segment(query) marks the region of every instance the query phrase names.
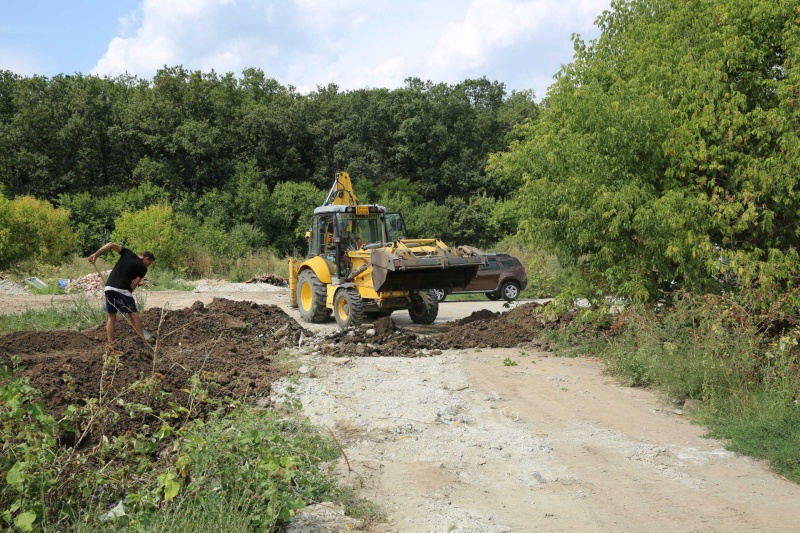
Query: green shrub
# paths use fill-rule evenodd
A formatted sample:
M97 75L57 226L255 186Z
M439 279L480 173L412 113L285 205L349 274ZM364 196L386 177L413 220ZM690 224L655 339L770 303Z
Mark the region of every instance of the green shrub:
M197 526L214 526L221 523L236 524L235 531L274 530L276 526L288 522L296 511L311 501L324 501L335 496L336 487L329 473L318 469L318 461L331 461L338 456L338 447L307 422L294 422L265 411L241 408L225 418L196 425L184 432L176 443L177 456L173 466L159 477L177 485L174 500L164 507L168 512L155 514L145 507L135 518L149 531L207 531ZM183 480L191 480L191 490L186 490Z
M0 430L5 444L0 449L0 477L3 481L0 493L0 522L5 530L15 528L21 531L31 531L40 527L46 517L45 495L55 486L57 474L54 464L56 453L56 434L60 428L53 417L45 413L39 392L29 385L29 378L18 378L0 359Z
M203 224L194 226L194 231L183 229L183 231L196 248L204 250L214 257L222 257L235 259L243 256L252 250L256 250L263 247L265 242L265 237L262 231L250 224L237 224L227 232L223 227L213 219L208 219Z
M194 245L189 245L183 252L178 262L179 264L177 271L187 278L192 279L211 278L214 274L214 270L215 258L205 250Z
M265 217L265 234L268 239L265 246L283 253L291 253L306 249L305 233L308 229L313 210L321 204L325 197L325 192L308 183L279 182L275 187L271 196L271 208Z
M114 227L114 220L127 211L137 211L151 205L162 205L168 202L169 197L166 191L162 188L149 183L144 183L134 188L126 191L105 196L98 196L86 192L74 194L64 194L60 196L58 202L60 206L69 210L72 224L79 236L79 250L81 255L87 255L93 252L110 240Z
M237 259L231 264L227 273L221 272L217 272L230 280L239 282L265 274L274 274L288 279L288 259L279 257L274 253L270 251L260 251L253 253L249 253L242 257Z
M157 261L156 266L166 268L179 268L178 260L182 255L185 245L185 237L177 227L171 207L162 205L154 205L135 212L126 212L116 219L113 239L138 253L148 250L153 252Z
M672 307L662 309L642 304L630 307L617 317L614 327L621 332L608 347L606 358L611 370L630 385L655 385L664 390L673 398L683 399L690 398L709 402L718 400L723 401L728 397L745 395L748 387L760 381L757 358L752 357L761 350L762 340L756 327L743 311L732 300L709 296L701 298L680 294Z
M148 290L162 291L167 290L189 291L194 288L194 284L188 282L184 279L178 276L176 272L170 268L160 268L149 271L147 278L149 282Z
M76 233L69 226L69 213L66 209L55 208L46 201L38 200L30 196L25 196L9 201L0 194L0 268L7 268L17 262L31 260L48 264L58 265L67 254L75 250L78 242Z

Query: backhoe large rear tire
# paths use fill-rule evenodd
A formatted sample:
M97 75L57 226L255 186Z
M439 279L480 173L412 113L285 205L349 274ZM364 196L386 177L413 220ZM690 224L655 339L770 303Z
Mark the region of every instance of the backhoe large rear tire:
M363 301L358 291L352 288L341 288L336 293L334 297L334 316L339 327L344 328L360 326L363 322L364 318Z
M297 299L299 314L304 321L312 323L322 323L328 321L332 311L326 307L326 287L318 278L313 270L308 269L302 272L298 277L297 292Z
M412 305L408 310L410 318L414 323L421 324L432 324L438 315L439 302L435 290L432 289L427 291L421 292L412 296Z

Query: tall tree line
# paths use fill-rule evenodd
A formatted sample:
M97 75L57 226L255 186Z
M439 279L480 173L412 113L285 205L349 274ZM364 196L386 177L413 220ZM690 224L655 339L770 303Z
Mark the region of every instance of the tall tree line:
M489 153L507 148L507 136L517 122L536 117L538 110L531 92L507 93L503 84L482 78L451 85L408 79L404 88L343 91L331 84L304 96L253 68L240 75L194 72L178 67L161 69L150 81L133 76L105 77L70 75L23 77L8 71L0 71L0 181L7 196L29 195L55 201L60 195L84 193L100 196L148 184L163 188L173 199L226 187L240 164L251 163L259 181L271 189L279 182L310 183L318 187L328 187L335 172L342 169L377 186L401 177L416 183L427 200L455 197L467 198L477 194L504 195L504 191L485 176L484 167Z

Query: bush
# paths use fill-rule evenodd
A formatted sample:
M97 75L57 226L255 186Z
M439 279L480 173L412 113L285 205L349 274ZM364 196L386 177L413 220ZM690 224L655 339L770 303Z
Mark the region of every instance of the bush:
M38 200L30 196L25 196L9 201L0 193L0 268L6 268L19 261L31 260L56 265L60 263L66 255L75 250L78 242L76 233L69 226L69 213L66 209L55 208L46 201Z
M169 198L165 190L149 183L144 183L133 189L127 191L106 196L95 196L86 192L74 194L64 194L60 196L58 202L60 206L69 210L72 223L79 236L79 253L84 256L93 252L110 240L114 227L114 220L127 211L137 211L151 205L166 204Z
M9 529L13 526L22 531L31 531L45 519L46 509L43 497L55 485L57 472L52 462L56 454L56 434L60 428L53 417L45 413L39 392L30 386L28 378L18 378L0 359L0 430L5 441L0 454L0 474L4 482L4 488L0 492L0 524Z
M159 266L166 268L176 268L180 266L178 260L181 256L185 247L185 237L177 227L171 207L162 205L154 205L135 212L127 212L115 220L115 229L112 237L116 242L123 243L127 247L138 253L148 250L154 253Z
M618 316L612 329L621 332L610 346L607 360L613 372L630 385L655 385L667 391L671 398L685 399L690 398L715 403L722 408L731 396L742 400L752 387L761 384L764 377L760 359L756 354L763 351L764 340L753 322L736 303L726 298L710 296L701 297L679 294L672 307L664 310L643 305L632 306Z
M270 210L266 217L268 226L265 230L269 240L265 245L282 253L296 253L306 249L305 233L308 229L313 210L324 202L325 192L308 183L281 182L276 185L272 193Z

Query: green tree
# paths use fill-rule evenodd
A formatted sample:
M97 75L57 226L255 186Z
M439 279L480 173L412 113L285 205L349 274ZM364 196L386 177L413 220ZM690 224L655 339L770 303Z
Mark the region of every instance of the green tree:
M719 271L722 258L742 276L758 277L759 265L797 246L796 217L800 204L796 184L800 146L797 133L800 42L799 10L793 2L762 2L758 0L721 0L688 3L675 0L612 1L612 8L598 19L602 37L587 45L576 37L574 62L563 68L546 99L539 121L520 128L521 139L490 160L490 173L510 188L518 189L523 231L551 247L565 264L582 264L600 292L655 298L662 286L675 282L694 289L715 290L719 287L710 275ZM790 279L788 263L782 274L784 288Z
M114 229L114 221L125 211L137 211L151 205L168 204L169 196L165 190L157 186L146 183L137 187L118 193L105 196L96 196L86 192L74 194L64 194L60 196L58 201L59 205L70 212L71 224L78 234L79 252L83 255L89 255L111 239L111 235Z
M299 254L307 248L305 234L309 227L311 216L315 208L321 205L325 198L326 192L306 183L281 182L276 185L271 196L271 207L268 213L269 226L266 245L281 253L288 253Z

